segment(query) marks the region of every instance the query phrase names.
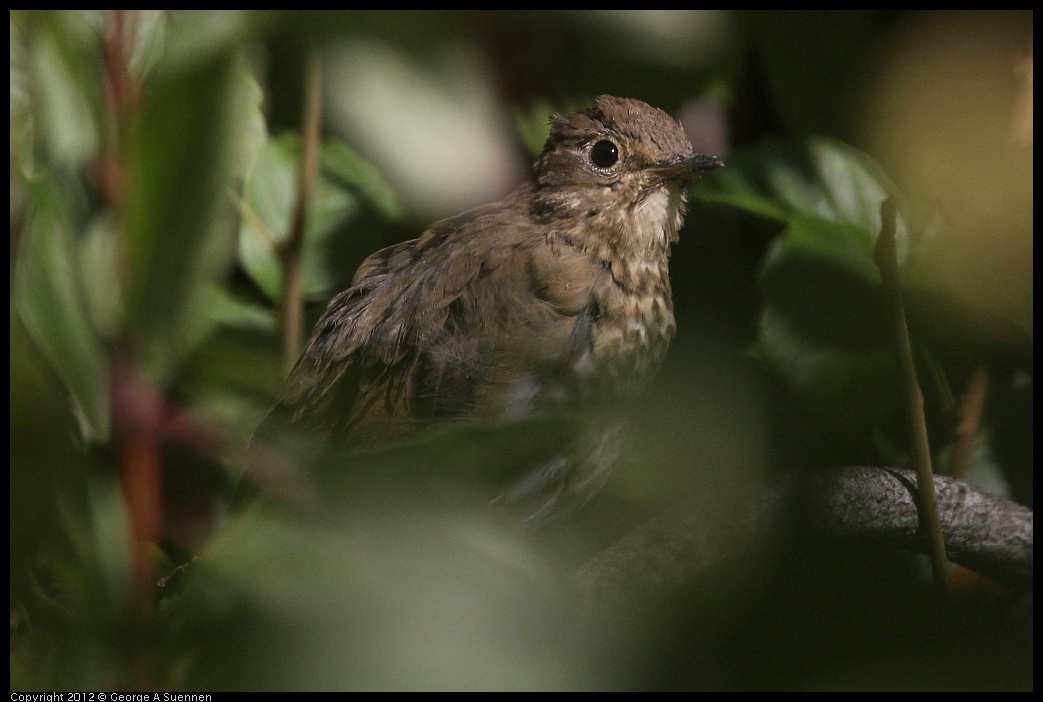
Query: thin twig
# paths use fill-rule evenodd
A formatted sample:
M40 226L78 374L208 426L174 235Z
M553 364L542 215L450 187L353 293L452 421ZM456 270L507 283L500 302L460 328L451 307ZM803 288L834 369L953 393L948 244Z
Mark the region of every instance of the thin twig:
M297 194L289 236L279 250L283 275L283 288L281 312L283 337L284 369L288 374L300 354L303 335L303 299L301 277L302 250L307 209L317 167L320 137L321 95L321 66L317 54L312 54L307 61L302 122L302 147Z
M142 614L149 613L153 604L152 546L158 541L162 507L159 450L153 434L132 424L131 417L153 419L149 410L138 405L137 379L131 353L125 350L110 359L110 412L114 439L119 448L122 487L130 519L131 547L135 608ZM138 16L137 11L110 10L105 12L104 41L105 71L109 112L106 150L101 156L102 186L111 214L126 241L123 212L127 187L124 175L127 169L128 145L140 109L138 77L129 64L133 53Z
M162 470L159 427L163 424L164 397L138 374L127 354L118 352L113 358L110 369L110 411L112 416L113 440L119 451L121 485L129 514L133 579L134 606L140 615L147 615L153 608L155 579L153 548L159 542L163 519Z
M929 552L935 584L944 601L948 599L948 563L938 510L927 430L923 407L923 397L917 377L900 286L898 271L896 238L897 220L896 206L891 198L881 204L881 231L874 252L874 259L880 271L885 296L892 321L896 346L905 393L914 467L919 492L922 528L927 537Z
M160 454L160 441L155 429L161 419L163 400L138 374L134 357L135 346L124 331L124 339L113 345L120 350L109 356L111 437L119 460L121 486L129 518L133 600L136 618L134 631L139 641L131 652L132 686L137 689L156 689L156 667L148 628L155 608L155 574L153 548L159 542L163 519L163 466ZM108 214L120 233L125 253L130 250L125 218L126 198L131 185L128 181L134 170L131 151L141 107L141 79L130 61L136 47L139 10L111 10L105 12L104 53L108 108L108 119L104 146L95 166L108 207Z
M105 144L94 166L101 189L117 222L122 214L123 199L127 189L124 181L128 146L140 109L141 92L140 79L130 63L136 44L136 33L140 16L137 10L107 10L104 15L104 51L106 94L109 117L103 135Z

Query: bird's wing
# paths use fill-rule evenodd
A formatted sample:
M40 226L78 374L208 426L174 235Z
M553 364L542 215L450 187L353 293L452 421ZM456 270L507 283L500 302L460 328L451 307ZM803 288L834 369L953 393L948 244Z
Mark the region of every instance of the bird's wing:
M459 419L503 419L528 416L550 397L567 394L570 371L591 344L591 277L603 273L602 268L579 251L533 230L528 218L507 208L483 207L430 227L420 238L381 250L363 262L350 287L332 300L287 383L281 409L289 412L290 422L337 441L348 437L365 442L401 435L433 421Z

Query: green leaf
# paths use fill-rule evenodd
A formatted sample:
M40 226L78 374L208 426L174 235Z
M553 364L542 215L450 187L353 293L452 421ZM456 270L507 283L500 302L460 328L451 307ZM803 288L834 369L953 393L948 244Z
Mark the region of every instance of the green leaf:
M525 109L516 109L514 113L514 124L527 153L534 159L541 153L550 131L549 116L557 111L548 101L540 100ZM560 110L566 114L569 110Z
M305 222L302 269L304 296L322 300L347 282L361 258L372 251L388 221L401 215L402 209L393 191L374 168L343 143L332 139L323 145L320 155L320 168L313 184ZM286 132L269 140L247 178L240 206L240 256L248 273L272 301L281 299L282 273L276 247L288 237L297 194L301 145L298 133Z
M120 262L119 239L110 219L102 214L93 218L82 227L77 244L69 254L77 259L79 277L82 283L84 301L90 320L101 338L112 339L116 337L123 317L119 287L113 282L119 280Z
M797 214L814 215L834 224L858 227L874 238L880 229L880 205L887 197L895 195L894 187L880 168L863 153L839 141L817 138L796 142L769 141L728 155L726 166L705 177L699 193L700 199L732 205L762 216L783 220ZM899 231L900 255L907 235L904 219L900 211Z
M15 195L16 177L28 177L33 171L33 131L32 104L30 98L32 80L28 71L27 52L22 44L21 35L13 21L10 25L10 158L11 167L12 199ZM12 210L15 204L12 200Z
M761 285L768 302L776 307L777 313L787 316L795 329L806 338L820 344L853 348L878 348L892 342L877 270L872 261L871 242L866 232L855 227L834 224L815 216L796 215L782 237L772 248L761 270Z
M329 139L323 145L321 155L321 173L332 182L354 189L388 219L395 219L404 215L404 208L394 190L375 167L345 143L336 139Z
M31 569L36 565L41 553L51 553L66 542L60 511L70 495L78 495L84 488L91 468L81 447L68 397L67 385L53 370L54 364L40 353L42 347L29 334L12 305L10 317L10 430L12 439L10 450L10 522L11 599L13 607L32 597L34 587Z
M22 16L22 25L27 27L27 63L33 128L38 132L37 141L46 155L48 163L75 173L97 154L101 141L100 123L104 105L100 71L94 70L102 65L98 26L100 19L96 12L74 11L58 11Z
M893 423L900 416L891 329L873 249L880 230L880 206L887 197L895 197L893 187L872 160L853 148L831 140L811 139L797 143L766 143L728 157L726 167L708 177L699 198L724 203L781 223L784 229L765 258L759 277L766 304L753 354L770 367L787 389L792 404L786 415L796 434L805 435L802 446L817 447L829 454L818 458L829 463L871 451L877 436L904 435ZM898 226L899 255L906 258L909 248L908 228L900 211Z
M93 440L104 440L108 433L108 378L105 351L92 323L85 303L74 232L72 199L49 183L36 185L30 192L31 205L16 259L12 295L20 317L45 356L68 387L86 425L86 432Z
M153 375L161 376L168 372L200 338L190 329L202 314L202 293L206 282L225 272L230 264L234 239L228 195L237 156L235 133L250 115L252 107L237 88L244 75L242 63L231 48L192 68L159 73L146 98L134 136L127 180L125 298L127 333L141 360Z
M880 205L894 190L877 166L865 154L833 140L813 139L794 144L771 142L732 155L724 168L707 177L699 199L727 204L786 224L783 234L773 247L761 270L761 283L767 301L776 308L774 313L786 316L797 333L819 344L871 348L889 341L879 286L879 277L872 250L880 228ZM899 219L900 255L908 250L907 226Z
M600 627L598 617L577 607L552 561L535 553L530 544L480 511L451 510L430 504L402 512L392 508L346 516L326 513L316 519L295 519L252 511L238 516L211 544L186 581L182 611L188 637L196 654L190 662L188 688L253 689L554 689L599 687L608 671L603 669L610 629ZM285 641L294 641L294 654L287 657Z
M857 447L863 450L872 441L874 429L884 423L888 434L894 429L889 422L902 414L894 412L900 401L896 359L889 347L863 348L820 343L796 323L789 311L769 304L760 320L760 338L753 352L755 357L769 365L783 382L793 403L788 409L787 421L802 435L813 434L816 441L806 446L820 445L827 450L842 453L845 448Z

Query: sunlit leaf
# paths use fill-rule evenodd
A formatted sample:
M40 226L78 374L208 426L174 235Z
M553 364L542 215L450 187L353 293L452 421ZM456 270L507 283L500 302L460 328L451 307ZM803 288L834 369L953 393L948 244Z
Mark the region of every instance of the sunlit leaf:
M389 219L400 217L404 214L403 206L395 192L376 168L342 141L335 139L329 139L323 145L321 159L321 169L324 176L334 182L351 187Z
M91 68L100 64L99 15L84 11L70 12L48 12L23 18L28 30L28 70L34 128L50 164L75 171L84 166L90 158L96 155L102 140L100 118L103 113L103 91L100 75Z
M393 192L375 169L345 145L331 139L321 148L319 172L314 181L306 214L303 244L303 292L308 297L322 299L346 284L361 258L372 251L382 228L389 219L400 215L401 208ZM273 300L281 299L282 273L276 247L289 236L293 211L297 197L301 143L298 133L286 132L270 140L247 177L240 206L240 253L243 264L260 288Z

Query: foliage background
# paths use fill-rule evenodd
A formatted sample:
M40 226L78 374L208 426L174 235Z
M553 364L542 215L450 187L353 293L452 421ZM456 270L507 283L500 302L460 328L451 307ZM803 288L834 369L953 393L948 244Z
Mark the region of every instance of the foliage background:
M953 617L936 616L921 558L862 546L796 542L785 527L768 543L742 544L733 563L672 599L595 611L572 595L568 573L635 526L684 497L701 500L707 525L729 524L729 505L784 470L907 463L905 424L871 250L886 194L900 202L900 260L937 465L1026 505L1032 502L1032 13L875 11L325 12L11 12L11 689L137 689L1031 688L1031 593L978 598ZM284 251L298 190L308 66L315 56L321 65L322 140L300 255L307 329L365 256L384 245L414 237L433 220L504 195L520 181L545 138L547 115L580 107L601 92L640 98L681 118L697 149L721 155L728 165L699 184L672 265L679 333L655 389L633 409L632 448L605 490L574 518L532 535L483 507L496 486L556 429L536 424L493 432L453 430L345 460L298 447L272 469L273 506L228 510L243 468L242 447L278 394L284 375L279 327Z

